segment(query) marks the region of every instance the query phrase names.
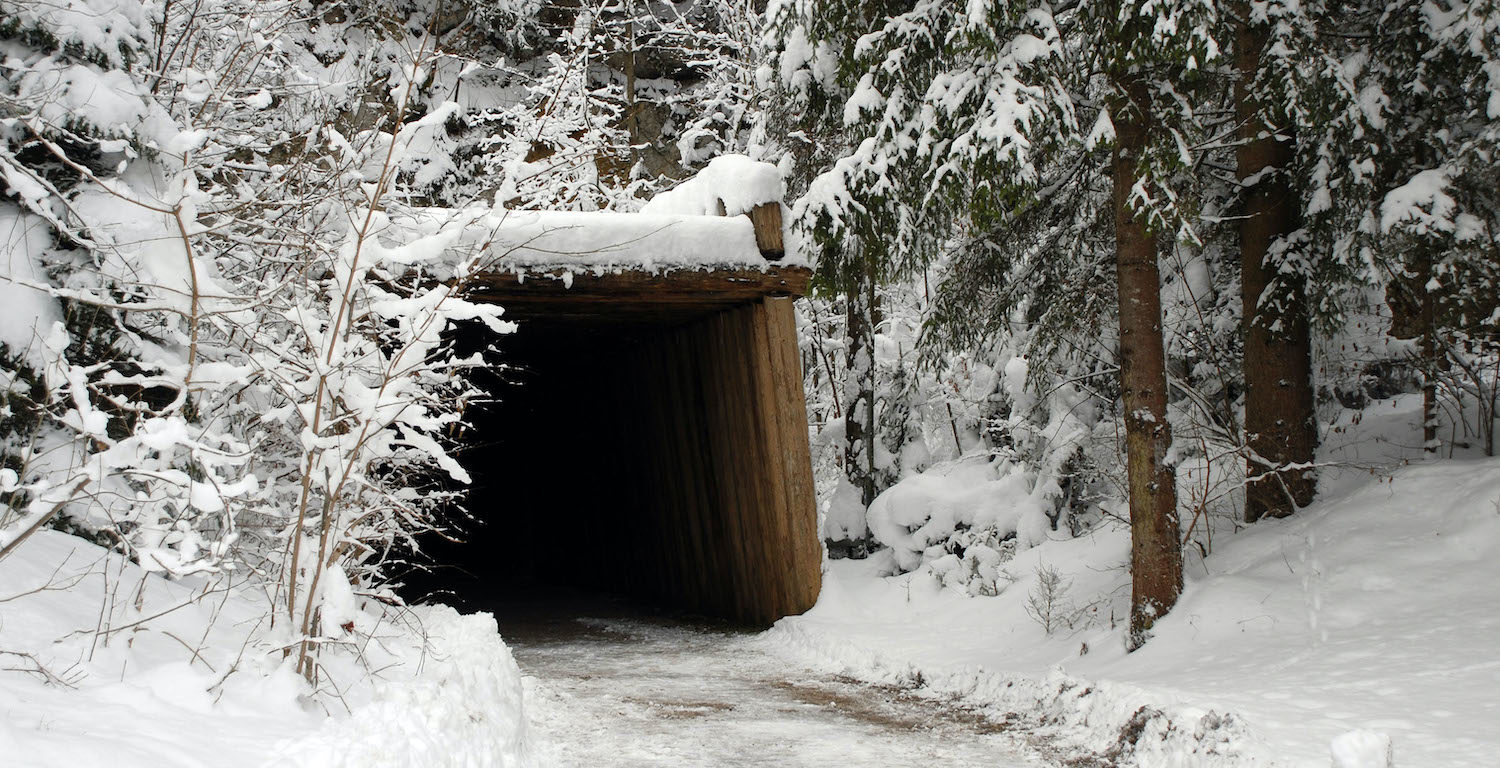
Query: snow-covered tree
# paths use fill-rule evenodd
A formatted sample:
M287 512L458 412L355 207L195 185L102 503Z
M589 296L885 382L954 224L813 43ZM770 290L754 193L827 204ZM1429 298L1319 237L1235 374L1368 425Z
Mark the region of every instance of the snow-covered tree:
M1500 200L1497 196L1496 160L1500 142L1500 6L1492 2L1452 3L1393 2L1374 6L1366 16L1370 29L1358 51L1366 63L1360 79L1365 99L1374 106L1369 117L1375 192L1367 230L1373 237L1373 260L1392 312L1392 333L1399 338L1416 338L1423 381L1425 442L1429 452L1439 448L1439 385L1455 361L1464 369L1494 355L1500 308L1495 299L1500 264ZM1481 430L1493 433L1493 411Z
M449 453L446 436L471 388L444 332L459 322L481 321L502 332L498 308L468 303L461 292L486 257L480 244L460 240L479 212L437 214L410 207L409 162L455 109L416 95L440 55L432 35L366 17L304 22L294 3L224 2L166 9L156 21L124 12L83 14L83 6L58 4L11 12L6 22L24 44L6 74L3 165L8 229L26 233L9 265L9 289L27 299L26 329L5 337L12 391L25 393L26 432L8 435L5 482L11 508L0 519L0 545L9 548L39 527L60 519L124 552L147 569L177 576L203 572L260 583L272 597L271 643L294 654L298 670L312 680L320 644L355 630L324 618L323 606L356 587L379 587L382 559L440 521L465 474ZM357 42L331 58L317 26L338 26L338 39Z

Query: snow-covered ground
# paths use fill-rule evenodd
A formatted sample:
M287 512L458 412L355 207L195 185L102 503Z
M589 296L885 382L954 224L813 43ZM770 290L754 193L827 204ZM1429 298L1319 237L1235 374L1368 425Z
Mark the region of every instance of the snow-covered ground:
M361 766L527 766L534 765L518 670L488 614L462 615L444 606L420 608L395 616L361 615L354 622L373 621L357 656L341 648L323 653L322 690L315 695L276 649L262 624L263 608L254 592L191 580L172 581L144 572L84 540L45 530L0 562L0 765L10 768L101 766L164 768L171 766Z
M967 701L1018 712L1067 753L1134 754L1142 765L1223 766L1243 765L1330 766L1336 740L1349 768L1370 766L1350 752L1379 752L1386 737L1401 768L1495 765L1500 750L1500 459L1399 460L1417 444L1415 397L1405 397L1366 413L1360 426L1330 434L1325 459L1343 465L1324 469L1320 502L1286 521L1267 521L1215 540L1211 556L1191 563L1186 593L1144 649L1126 655L1118 625L1128 541L1125 530L1105 530L1024 550L1005 566L1015 581L996 597L970 597L923 572L881 578L886 559L831 562L821 601L809 614L779 622L768 639L835 673L965 696ZM1042 566L1054 567L1070 584L1060 598L1064 613L1101 594L1115 598L1095 606L1094 621L1048 634L1028 612L1027 600L1039 594L1037 571Z
M793 661L760 636L674 622L613 617L605 611L604 618L506 624L509 639L526 674L528 701L544 765L560 768L737 768L753 766L936 766L1014 768L1041 764L1035 752L999 718L992 719L959 702L922 697L900 687L871 685L814 671Z
M1500 459L1464 458L1387 464L1414 446L1414 399L1401 398L1329 437L1320 503L1296 516L1216 537L1210 557L1193 560L1185 595L1142 650L1125 654L1119 626L1127 535L1111 528L1026 549L1003 565L1009 586L992 598L941 585L928 571L883 578L892 556L831 563L818 607L757 636L610 618L556 631L516 628L516 646L525 680L488 614L461 615L443 606L358 619L368 640L359 655L330 651L317 695L281 659L254 593L147 574L79 538L44 530L0 564L0 762L7 766L441 766L811 765L837 761L866 765L1020 765L1048 759L1087 765L1367 768L1388 741L1401 768L1494 765L1500 737ZM1067 620L1049 634L1035 617L1038 573L1050 566L1065 579L1052 607Z

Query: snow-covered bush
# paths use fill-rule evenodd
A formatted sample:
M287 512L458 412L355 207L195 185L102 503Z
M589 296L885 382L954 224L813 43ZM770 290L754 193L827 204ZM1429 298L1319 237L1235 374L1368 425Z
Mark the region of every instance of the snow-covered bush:
M1001 566L1016 549L1033 547L1049 538L1052 503L1033 487L1034 476L1023 466L1003 460L989 461L979 456L942 465L903 480L879 496L870 506L868 516L870 530L875 540L891 549L896 566L906 572L926 564L945 581L963 585L978 594L998 592Z
M8 195L6 229L27 232L5 274L25 309L6 331L8 403L25 395L37 403L26 434L7 435L5 489L12 504L0 516L0 547L7 548L57 518L110 543L147 569L171 574L236 573L259 582L277 604L267 641L294 654L303 676L314 678L316 650L353 630L323 612L329 599L378 586L381 560L436 524L466 475L448 451L448 434L471 390L463 370L482 361L454 359L448 330L475 321L504 333L498 307L467 302L464 288L486 259L483 242L458 242L480 213L417 210L407 203L411 161L456 107L430 103L417 93L441 56L431 37L369 21L297 21L296 3L226 1L166 10L149 25L139 3L72 0L7 14L5 23L27 46L11 48L0 163ZM332 33L349 48L330 59ZM363 105L373 97L390 106L374 114Z

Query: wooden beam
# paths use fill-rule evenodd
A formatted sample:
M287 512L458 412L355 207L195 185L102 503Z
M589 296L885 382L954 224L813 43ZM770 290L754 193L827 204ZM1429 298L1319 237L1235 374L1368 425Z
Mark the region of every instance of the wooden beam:
M777 202L756 205L747 214L752 222L756 243L763 257L768 261L774 262L782 259L785 254L782 227L781 203Z
M617 302L636 299L650 303L693 302L732 304L756 301L765 296L803 296L808 292L813 273L808 267L769 265L764 269L721 269L703 270L681 269L659 272L627 271L600 275L557 268L545 271L520 274L509 272L491 272L477 278L471 291L473 298L501 303L532 298L539 300L565 300L569 302Z
M513 301L503 296L491 299L507 308L503 319L519 322L526 333L536 333L544 325L550 329L590 329L596 333L636 330L666 329L690 324L724 309L723 305L694 304L662 305L619 305L602 303L590 305Z
M784 298L766 298L763 303L766 318L773 392L772 399L776 406L776 427L780 432L780 469L785 478L786 505L783 531L788 584L788 599L781 607L782 614L798 614L810 609L816 601L821 589L822 547L818 537L816 499L808 434L808 423L796 326L796 318L792 300Z

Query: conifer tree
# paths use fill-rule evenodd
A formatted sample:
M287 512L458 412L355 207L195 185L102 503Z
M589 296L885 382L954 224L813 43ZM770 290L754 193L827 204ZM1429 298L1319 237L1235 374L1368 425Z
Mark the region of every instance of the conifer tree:
M1234 96L1240 139L1236 152L1236 176L1240 182L1242 206L1238 225L1244 344L1245 440L1248 454L1245 517L1248 523L1264 517L1283 517L1312 501L1316 481L1310 468L1317 442L1312 375L1312 346L1304 277L1295 273L1277 275L1276 249L1285 249L1298 228L1299 201L1290 174L1295 155L1296 127L1277 106L1273 77L1262 77L1262 59L1273 38L1272 24L1296 22L1268 15L1281 9L1276 3L1240 3L1235 7L1234 38L1236 77ZM1279 295L1267 295L1274 281ZM1288 464L1299 468L1283 472Z
M860 183L873 178L858 154L862 148L874 148L869 125L848 125L847 107L859 84L858 41L901 10L902 2L800 1L774 4L766 13L771 54L763 75L785 96L770 119L771 132L793 134L780 150L793 166L792 193L802 195L793 212L793 225L818 263L817 288L842 304L845 313L844 464L845 477L860 494L860 504L867 507L882 488L878 485L877 446L875 335L881 320L878 288L892 270L899 232L889 224L901 217L887 187Z
M1071 297L1062 306L1081 310L1085 327L1113 313L1094 299L1113 277L1118 281L1121 373L1126 418L1133 553L1132 648L1142 643L1153 620L1173 605L1182 584L1162 323L1158 258L1165 249L1192 235L1188 173L1193 115L1177 88L1218 52L1208 29L1215 19L1211 5L1195 3L1117 3L1073 9L1060 21L1042 4L915 2L886 17L857 16L869 27L831 29L829 19L849 19L826 4L799 3L781 30L778 76L793 88L818 83L817 115L837 117L848 134L844 152L812 183L798 205L799 220L819 248L823 266L855 242L858 254L893 272L933 263L955 251L954 265L981 265L974 271L949 270L938 303L941 320L967 329L1005 327L1009 314L976 316L972 302L1008 292L1009 298L986 308L1026 306L1034 289ZM1112 191L1104 191L1100 151L1109 147ZM1037 312L1054 311L1038 300ZM1056 248L1060 241L1083 247Z
M1500 276L1500 194L1495 185L1500 143L1500 4L1491 1L1420 3L1399 0L1374 6L1364 17L1368 25L1360 52L1369 63L1360 82L1376 109L1369 115L1375 194L1370 212L1374 257L1392 311L1394 336L1416 340L1422 381L1424 448L1434 454L1439 448L1439 383L1450 375L1451 363L1482 347L1494 349L1498 320L1496 290Z
M1161 249L1175 238L1190 236L1190 219L1184 210L1188 200L1178 187L1192 119L1178 90L1195 78L1195 70L1218 54L1210 31L1215 18L1213 5L1186 0L1172 3L1140 3L1123 0L1088 9L1084 26L1109 81L1109 115L1114 135L1111 164L1119 310L1121 384L1126 435L1127 490L1132 532L1132 597L1128 644L1131 649L1144 643L1155 620L1172 608L1182 590L1182 558L1167 406L1168 398L1158 262Z

